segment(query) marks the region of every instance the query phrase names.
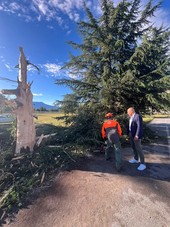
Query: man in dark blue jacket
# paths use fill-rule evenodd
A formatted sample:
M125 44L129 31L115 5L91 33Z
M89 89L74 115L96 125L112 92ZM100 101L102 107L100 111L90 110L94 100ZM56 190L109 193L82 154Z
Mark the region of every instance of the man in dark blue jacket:
M142 118L139 114L135 113L135 111L133 107L131 107L127 110L127 114L128 114L130 118L129 117L128 133L130 140L131 144L134 154L134 158L128 161L131 163L138 163L138 159L140 158L140 164L138 168L137 169L141 171L142 171L147 168L146 167L144 158L144 154L142 150L141 144L141 140L143 136L143 125Z

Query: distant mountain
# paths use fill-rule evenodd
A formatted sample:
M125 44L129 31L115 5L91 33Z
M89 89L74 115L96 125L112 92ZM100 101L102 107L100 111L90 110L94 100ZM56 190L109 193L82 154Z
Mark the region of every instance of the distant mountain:
M54 110L57 109L55 110L59 109L55 106L52 106L44 103L42 102L33 102L33 105L34 109L46 108L44 109L49 110Z

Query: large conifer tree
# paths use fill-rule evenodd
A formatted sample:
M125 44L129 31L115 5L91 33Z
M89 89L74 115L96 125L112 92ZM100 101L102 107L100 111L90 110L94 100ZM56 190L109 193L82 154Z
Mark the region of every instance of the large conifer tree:
M101 4L102 14L99 18L95 18L89 9L85 6L86 14L87 12L88 22L82 21L78 25L78 29L82 37L82 44L71 42L70 43L74 48L82 52L77 56L70 55L70 60L65 66L70 72L76 76L80 75L80 79L69 80L65 79L56 81L57 84L65 84L72 88L74 94L86 105L97 111L112 111L117 113L124 112L130 105L134 105L136 109L145 110L152 108L152 110L162 110L168 108L169 100L169 92L170 72L169 68L170 62L169 50L170 38L170 30L163 27L157 28L150 23L151 18L160 6L160 3L153 6L153 1L149 0L143 9L141 9L141 0L130 0L132 1L122 0L116 7L111 0L101 0Z

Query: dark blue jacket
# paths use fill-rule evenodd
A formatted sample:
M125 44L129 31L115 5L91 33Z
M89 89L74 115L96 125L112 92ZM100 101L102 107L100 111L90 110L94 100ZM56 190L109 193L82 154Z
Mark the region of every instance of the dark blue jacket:
M128 135L129 133L130 131L133 137L138 136L138 137L140 140L143 136L143 122L142 118L139 114L135 113L135 114L132 121L131 125L131 129L129 131L129 124L128 127Z

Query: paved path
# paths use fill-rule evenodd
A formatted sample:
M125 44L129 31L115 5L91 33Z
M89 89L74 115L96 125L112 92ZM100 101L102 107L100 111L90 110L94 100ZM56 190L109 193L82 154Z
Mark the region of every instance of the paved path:
M124 170L120 173L116 173L113 162L108 162L104 160L104 154L97 154L94 156L83 159L80 165L69 171L64 172L58 175L50 187L48 187L27 207L21 210L17 215L15 220L11 223L3 225L6 227L93 227L170 227L170 166L169 145L166 141L155 144L145 145L143 147L146 159L147 168L144 172L137 171L137 164L129 164L128 160L131 156L132 152L130 147L123 149ZM169 118L158 123L156 118L149 127L158 127L153 124L159 124L160 132L169 130Z
M170 118L157 118L155 119L150 123L149 122L148 127L150 127L154 132L160 136L165 137L167 142L167 150L169 153L170 156Z

